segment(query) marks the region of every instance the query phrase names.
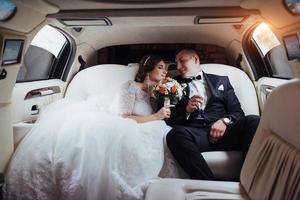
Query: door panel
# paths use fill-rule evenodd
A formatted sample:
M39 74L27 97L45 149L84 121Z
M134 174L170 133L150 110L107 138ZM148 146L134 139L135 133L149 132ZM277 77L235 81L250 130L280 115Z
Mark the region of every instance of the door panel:
M272 91L275 88L289 81L289 80L275 78L263 77L257 81L257 91L260 108L261 112L263 109L263 107L268 96Z
M19 142L32 127L34 123L39 116L42 111L50 104L60 99L64 96L66 86L66 82L58 79L50 79L52 80L37 81L18 83L15 85L12 96L12 119L13 125L14 143L15 147Z
M0 176L5 170L7 166L7 164L13 152L13 134L11 114L11 101L12 91L18 70L19 68L17 64L15 65L11 65L0 67L0 74L2 74L0 77L0 139Z

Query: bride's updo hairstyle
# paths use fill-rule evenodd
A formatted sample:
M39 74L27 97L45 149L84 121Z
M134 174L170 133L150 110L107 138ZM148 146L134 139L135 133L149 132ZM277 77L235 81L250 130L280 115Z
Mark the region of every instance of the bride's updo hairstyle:
M139 69L135 77L135 81L138 82L143 82L147 75L147 73L151 72L158 63L164 59L160 56L154 55L145 55L141 60L139 64Z

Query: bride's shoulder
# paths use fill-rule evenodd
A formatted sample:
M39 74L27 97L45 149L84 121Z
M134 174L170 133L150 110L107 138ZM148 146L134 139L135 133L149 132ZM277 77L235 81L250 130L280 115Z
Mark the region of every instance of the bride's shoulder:
M127 82L123 83L121 87L123 88L134 87L139 87L137 85L138 83L133 80L128 80Z
M127 91L131 93L133 93L138 89L139 89L138 83L132 80L130 80L128 81L124 83L123 83L121 87L123 91Z

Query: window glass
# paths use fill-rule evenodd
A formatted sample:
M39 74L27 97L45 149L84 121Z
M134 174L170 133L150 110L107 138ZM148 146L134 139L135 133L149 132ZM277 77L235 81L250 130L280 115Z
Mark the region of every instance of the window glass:
M292 35L287 35L283 37L283 40L285 48L287 52L288 59L291 60L296 59L300 59L300 45L299 40L297 34L290 34Z
M280 43L280 42L272 31L265 23L261 23L254 31L252 36L255 42L259 48L263 56L264 56L273 48L281 44Z
M70 46L69 42L65 36L58 30L52 26L46 25L39 31L33 39L26 52L21 66L17 78L17 82L30 81L39 80L43 80L60 77L63 71L61 68L66 66L59 61L61 60L66 60L62 57L66 55L65 51L70 49L69 46Z
M262 61L263 66L255 66L257 71L261 74L260 77L265 76L270 76L278 78L282 78L289 79L295 77L291 66L288 60L283 46L269 27L266 23L262 23L256 27L252 34L252 40L260 54ZM257 57L252 59L258 59Z
M63 47L67 40L64 35L62 35L59 31L52 27L48 25L47 25L41 29L34 38L31 43L31 45L38 47L39 47L48 51L54 55L57 58L62 48Z
M284 78L289 79L294 77L294 73L286 55L285 52L284 48L281 46L276 46L275 48L271 49L269 53L267 54L267 58L270 63L270 64L272 71L272 76L275 77L280 78Z

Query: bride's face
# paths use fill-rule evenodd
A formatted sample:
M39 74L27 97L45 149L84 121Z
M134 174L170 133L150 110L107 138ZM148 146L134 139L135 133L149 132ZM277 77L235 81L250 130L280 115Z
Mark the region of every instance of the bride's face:
M167 72L167 66L164 61L160 61L149 74L149 77L151 81L155 82L159 82L161 80L166 78Z

